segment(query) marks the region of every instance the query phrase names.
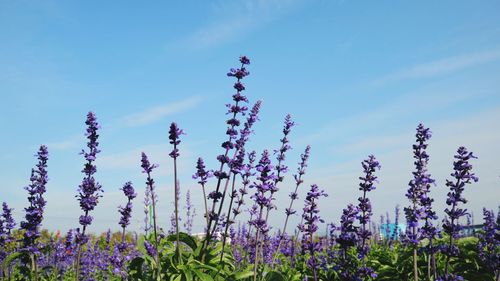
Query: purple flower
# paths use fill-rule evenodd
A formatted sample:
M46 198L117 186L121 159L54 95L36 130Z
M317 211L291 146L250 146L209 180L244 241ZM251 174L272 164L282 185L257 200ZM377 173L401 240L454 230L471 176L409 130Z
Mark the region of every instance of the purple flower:
M379 163L373 155L369 155L368 158L361 163L363 168L364 176L359 178L361 181L359 185L359 190L363 192L363 196L358 198L359 203L358 206L360 212L357 217L360 223L360 227L358 233L358 235L361 241L358 247L358 251L360 258L364 258L368 252L367 242L370 238L372 233L369 229L369 225L372 214L372 209L370 201L366 193L375 189L375 182L377 182L377 177L374 175L375 171L381 167ZM370 270L366 268L365 273L369 272ZM360 275L366 277L371 275Z
M151 164L146 154L142 151L141 158L141 166L143 169L143 173L147 173L146 185L146 189L149 189L149 194L151 198L152 214L152 219L153 225L152 225L154 237L155 245L155 253L158 254L158 238L156 220L156 208L155 208L157 200L157 196L155 192L154 186L155 182L151 176L152 171L159 165L155 164Z
M283 137L284 138L280 139L281 145L280 149L274 151L277 156L278 163L275 168L277 172L277 177L275 181L275 188L277 183L283 181L284 177L282 174L287 172L288 167L283 164L283 160L284 162L286 157L286 152L292 148L289 144L288 136L291 131L291 128L296 124L292 121L290 113L285 118L283 130ZM271 191L273 193L277 191L277 188Z
M495 239L495 233L499 230L499 226L495 221L494 212L489 210L483 207L484 223L482 227L483 232L479 234L478 252L481 259L490 270L494 272L500 269L500 254L497 249L499 249L500 245L500 239Z
M245 67L240 67L242 68L231 68L229 72L228 71L227 76L232 77L236 77L238 80L242 79L250 74Z
M472 172L472 165L468 162L475 157L472 152L468 152L465 147L459 147L455 156L456 161L454 161L453 166L454 171L451 175L454 179L453 181L447 180L446 184L450 189L446 202L449 207L444 210L447 216L443 221L443 230L450 236L450 240L443 250L443 253L447 256L444 279L448 281L450 277L449 270L449 264L450 258L458 255L459 251L458 247L454 245L454 241L458 236L458 234L462 227L459 223L459 219L463 216L467 215L467 209L463 209L459 207L460 203L467 204L467 200L462 195L465 186L473 182L477 182L478 178Z
M335 241L339 244L338 269L343 280L362 280L357 277L358 269L355 261L348 253L350 248L358 244L358 227L354 226L354 222L358 216L359 212L358 207L353 205L354 204L349 204L343 211L341 218L340 234Z
M204 162L202 158L198 158L196 167L197 171L192 177L194 179L198 179L198 183L201 185L202 185L206 184L209 178L212 177L212 172L210 171L206 171L205 168L206 168Z
M427 165L429 160L429 156L426 151L427 147L427 142L431 137L431 133L429 128L426 128L420 123L417 128L416 139L416 144L413 145L413 150L416 170L412 173L414 177L409 183L409 188L406 197L410 200L411 204L409 207L404 208L405 215L410 232L406 234L407 238L406 241L415 246L416 246L421 238L434 238L437 233L436 229L432 224L432 220L437 219L437 217L431 206L433 199L429 197L430 186L435 182L427 171ZM419 229L419 220L425 220L425 228L422 230ZM419 235L420 231L422 235Z
M132 211L132 202L131 202L137 195L135 192L131 182L127 182L122 188L122 190L125 195L126 196L128 201L125 207L119 207L119 213L121 214L121 218L120 219L119 224L123 229L123 234L124 232L126 227L130 224L130 220Z
M25 217L26 221L21 222L21 228L25 230L23 239L24 249L30 252L38 253L38 248L36 244L36 239L40 236L39 229L42 222L44 209L46 202L43 196L46 190L45 186L48 180L46 167L47 169L48 152L46 146L42 145L36 155L39 161L35 169L32 169L31 176L31 184L27 187L25 187L29 194L28 199L30 206L25 209L26 213Z
M250 59L248 57L244 56L240 56L239 61L240 59L240 62L244 65L249 65L250 63Z
M271 208L273 197L266 194L270 191L274 189L275 182L276 176L273 172L274 168L269 158L269 153L266 149L262 154L259 162L256 166L256 170L261 174L256 178L259 182L255 182L250 186L256 189L256 191L252 198L259 207L264 208Z
M10 235L12 230L15 228L15 221L12 215L13 208L9 208L8 204L5 202L3 202L2 205L2 216L3 228L6 234Z
M12 208L9 208L6 202L3 202L2 207L2 214L0 217L0 264L4 260L7 255L7 252L5 252L5 247L7 243L13 241L13 237L11 236L11 232L15 226L15 222L12 216ZM0 274L2 272L0 269Z
M250 184L250 178L256 174L253 171L256 158L256 153L257 152L253 151L247 155L248 159L248 163L242 165L240 173L242 178L242 182L243 186L238 190L240 195L236 200L237 207L233 208L233 219L234 221L235 217L241 213L241 208L245 201L244 200L244 196L248 194L247 186Z
M173 144L174 148L173 149L170 153L169 155L173 158L175 159L176 158L179 156L179 151L177 148L181 141L180 140L180 135L184 134L183 130L179 129L176 123L174 122L170 124L169 136L170 144Z
M391 241L396 240L397 240L400 234L399 223L400 210L400 206L398 205L396 205L395 210L395 228L391 235Z
M193 225L194 218L196 214L196 209L194 209L194 207L191 201L190 191L188 190L186 194L186 204L184 208L185 208L186 212L186 220L184 224L184 227L186 231L186 233L191 234Z
M92 218L89 214L96 206L100 197L102 197L101 192L103 191L101 186L95 179L93 175L96 173L97 169L93 162L96 160L96 156L100 151L98 148L99 143L97 141L99 136L97 131L100 127L93 112L88 112L86 123L87 126L86 135L88 139L87 146L89 150L88 151L82 150L81 154L83 155L87 162L86 162L82 171L85 175L85 176L81 184L79 185L77 198L84 213L80 218L79 222L83 227L81 238L84 239L86 227L91 224Z
M310 256L307 262L308 266L313 272L314 280L318 280L317 277L317 272L319 268L319 263L315 253L322 251L321 243L314 240L314 235L318 229L318 224L324 222L319 215L318 201L320 197L326 197L328 196L324 191L319 189L317 185L313 184L305 199L305 205L303 209L303 214L302 216L304 223L298 226L303 235L302 240L302 253L309 253Z

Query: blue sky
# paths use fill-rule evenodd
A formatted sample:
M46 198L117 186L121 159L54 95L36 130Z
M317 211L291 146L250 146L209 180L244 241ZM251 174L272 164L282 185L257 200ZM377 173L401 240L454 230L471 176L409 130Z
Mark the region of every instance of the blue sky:
M108 1L0 1L0 126L3 136L0 140L1 178L0 201L9 201L19 222L27 202L24 187L28 184L30 169L37 162L33 155L40 144L48 144L50 155L45 228L65 230L76 226L80 213L75 196L81 178L82 158L78 153L84 145L85 114L92 109L102 125L97 179L104 185L105 193L96 210L92 232L119 228L117 206L125 202L118 188L131 179L140 194L134 212L132 229L139 229L143 217L141 203L144 190L144 176L140 171L140 152L144 151L160 166L155 175L159 192L161 226L168 228L173 198L172 164L169 158L168 125L175 120L186 132L181 145L180 180L183 192L189 189L199 214L203 209L200 189L191 178L197 156L203 156L211 167L215 167L215 156L221 152L220 144L225 138L225 104L230 102L233 81L226 76L227 69L237 66L237 58L244 53L251 58L250 75L245 81L250 101L263 100L263 110L248 149L278 148L283 118L289 112L298 124L290 137L293 148L286 161L294 172L300 154L308 143L313 147L305 184L317 183L330 194L320 204L326 221L337 221L343 208L358 197L357 185L361 170L360 162L372 153L381 161L380 182L372 198L375 220L388 211L392 217L395 204L408 205L405 194L413 165L411 146L417 124L421 121L435 133L430 142L430 171L438 183L432 192L441 219L447 190L444 184L452 168L453 155L460 144L466 146L479 157L473 164L480 181L467 189L468 207L480 221L482 206L495 209L500 203L500 171L498 167L500 132L500 4L496 1L420 1L416 2L364 1L239 0L235 1L128 2ZM278 210L271 220L275 226L281 225L292 184L291 173L278 194ZM194 229L201 230L203 218L199 215Z

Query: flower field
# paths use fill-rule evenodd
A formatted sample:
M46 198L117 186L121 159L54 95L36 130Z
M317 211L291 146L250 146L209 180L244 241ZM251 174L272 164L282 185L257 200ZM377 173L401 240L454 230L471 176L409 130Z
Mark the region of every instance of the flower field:
M159 218L165 219L171 215L157 212L159 201L156 192L155 175L160 167L150 161L147 154L137 155L137 168L143 172L145 195L138 194L134 185L125 178L122 185L123 201L116 214L116 224L121 230L97 235L92 232L93 212L104 194L97 175L98 167L95 162L100 153L99 134L101 128L96 114L90 111L85 119L87 146L80 153L83 159L82 180L75 194L82 213L75 221L75 227L66 233L52 233L43 229L44 210L48 203L44 198L49 177L50 147L42 145L36 153L37 162L31 172L30 183L26 188L27 199L23 221L15 222L8 202L3 202L0 220L0 280L171 280L175 281L248 280L294 280L344 280L443 280L500 281L500 215L497 210L484 209L479 226L468 223L467 199L462 193L480 179L473 167L476 156L464 146L458 147L449 168L450 174L445 185L448 191L444 218L438 218L432 194L436 184L428 167L430 156L427 149L432 137L431 130L423 124L417 124L412 150L414 166L406 192L407 205L394 210L394 221L375 222L370 195L377 191L379 183L377 173L382 167L375 155L368 155L361 163L357 193L359 197L357 202L345 202L340 221L325 221L321 214L321 206L328 203L329 196L320 185L304 185L311 147L305 147L295 168L285 164L291 148L289 135L296 125L290 114L285 116L279 146L262 151L251 151L247 146L262 105L261 101L252 101L245 94L244 78L249 75L250 59L241 55L238 67L230 69L226 76L234 80L232 100L227 106L227 120L225 126L226 140L222 144L217 167L207 168L203 159L199 157L193 171L193 180L198 183L201 191L195 196L203 196L204 209L198 219L203 220L204 233L196 236L191 233L194 218L189 201L183 207L178 175L178 159L183 156L182 146L185 135L181 125L174 122L166 129L171 147L169 155L173 164L173 178L171 192L175 208L172 217L172 229L167 233L157 225ZM144 224L141 233L127 231L135 204L144 205ZM279 212L286 218L281 225L269 225L269 217ZM276 206L277 192L289 194L289 203L284 206ZM182 209L188 209L187 219L182 226L179 217ZM289 220L293 215L302 218L299 225L292 225ZM294 186L284 185L284 177L291 177ZM299 197L298 189L308 191L304 198ZM329 233L319 232L326 227Z

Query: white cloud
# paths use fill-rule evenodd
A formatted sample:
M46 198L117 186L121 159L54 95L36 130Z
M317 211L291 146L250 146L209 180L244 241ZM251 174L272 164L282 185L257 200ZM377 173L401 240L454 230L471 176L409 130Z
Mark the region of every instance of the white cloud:
M133 171L137 174L140 174L141 168L140 169L141 153L144 152L148 156L151 163L157 163L161 166L157 171L157 175L170 176L173 174L173 166L171 157L168 155L172 149L171 145L167 143L163 143L161 144L155 144L138 147L130 150L109 155L103 153L103 155L96 161L98 166L103 169L114 170L124 170ZM178 172L181 173L191 170L195 162L193 158L193 154L190 149L188 144L184 143L181 151L182 157L178 158Z
M396 72L375 80L374 84L380 86L392 82L397 82L403 80L408 80L440 76L462 70L467 68L486 63L500 60L500 48L485 51L466 54L442 59L430 62L415 65L405 69L400 70Z
M62 150L64 150L77 147L77 146L83 142L84 138L83 134L79 135L76 135L72 136L60 141L54 142L50 142L46 144L49 149Z
M152 107L140 112L134 113L124 117L122 119L125 125L130 126L141 126L150 124L160 120L165 117L171 115L183 112L194 108L202 102L202 98L197 96L198 97L192 97L178 102L161 105Z
M433 136L429 142L429 150L430 157L429 171L436 180L437 185L432 191L432 196L435 200L434 207L442 219L448 189L445 185L445 180L450 178L452 170L453 157L458 147L463 145L479 157L471 161L475 173L480 178L479 182L466 187L464 197L469 200L465 207L476 215L476 220L480 220L481 207L496 208L500 199L497 191L500 184L500 170L497 164L500 153L500 128L498 124L500 117L500 108L497 107L479 114L435 121L426 124L433 132ZM336 153L349 153L357 155L365 155L357 159L350 158L319 169L312 169L307 178L313 178L316 183L329 192L331 196L325 200L329 204L319 204L322 209L322 214L328 214L327 220L338 220L342 210L348 202L355 202L359 195L357 187L358 179L362 172L360 163L366 155L373 153L381 163L382 169L377 173L380 180L377 189L370 194L375 214L374 219L388 211L393 217L393 209L396 204L403 206L408 204L407 200L404 195L408 187L408 182L414 169L411 146L414 141L414 131L390 135L384 137L365 135L361 138L350 143L338 146L335 150ZM365 140L374 138L373 142Z
M187 45L192 48L197 49L211 47L219 45L231 40L236 37L267 24L292 7L299 1L295 0L243 0L245 1L215 2L214 7L217 20L212 22L207 25L200 28L186 38L181 40L183 45Z

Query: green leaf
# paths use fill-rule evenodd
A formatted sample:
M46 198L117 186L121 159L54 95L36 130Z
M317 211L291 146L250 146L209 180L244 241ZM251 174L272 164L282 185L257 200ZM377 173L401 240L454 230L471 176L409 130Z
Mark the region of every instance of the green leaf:
M247 271L245 272L238 272L234 274L234 280L239 280L247 278L253 276L253 272L251 271Z
M197 245L196 240L189 235L185 233L180 232L179 235L179 241L185 244L194 251L197 249ZM167 241L172 242L173 242L177 241L177 237L176 234L172 234L167 237Z
M9 267L12 262L21 257L22 253L20 252L16 252L9 255L5 258L3 262L3 267L5 271L8 267Z
M195 269L193 270L192 270L195 275L200 279L198 280L205 281L213 281L213 278L209 275L200 271L200 270Z
M129 269L129 276L133 278L135 280L141 279L143 275L142 268L145 261L144 259L140 257L136 257L130 262Z
M286 281L285 277L279 272L275 271L269 271L265 276L264 280L269 281Z

